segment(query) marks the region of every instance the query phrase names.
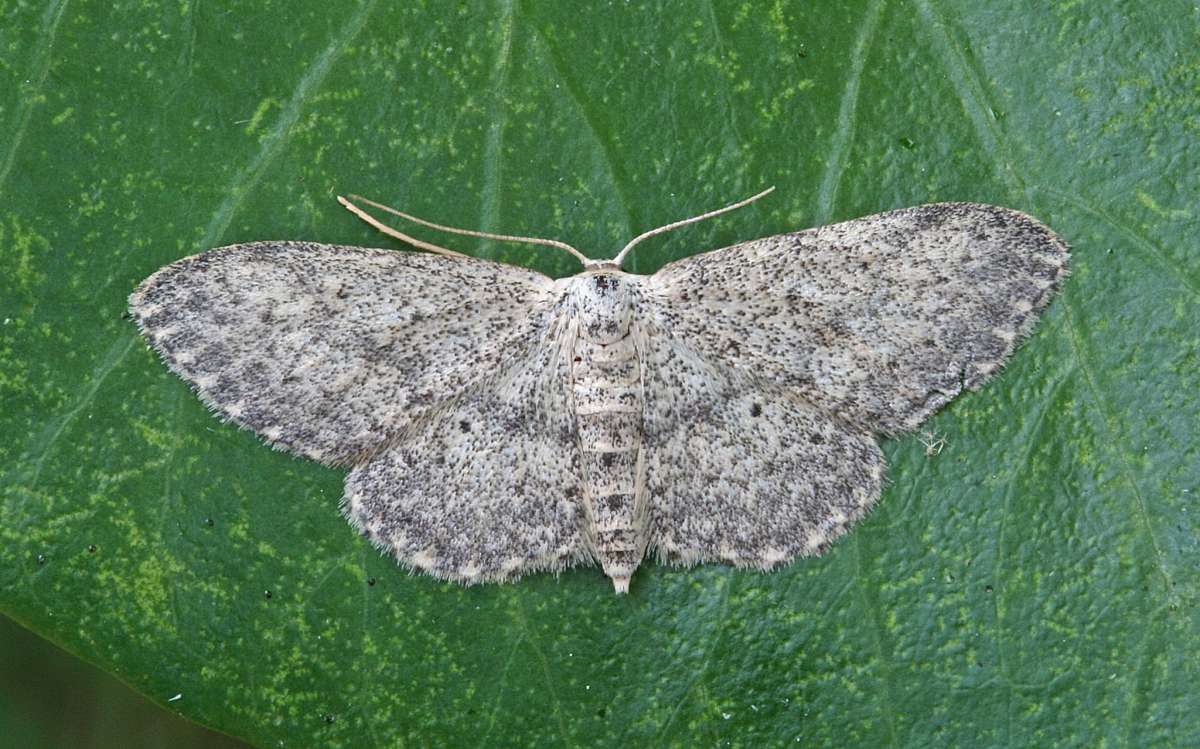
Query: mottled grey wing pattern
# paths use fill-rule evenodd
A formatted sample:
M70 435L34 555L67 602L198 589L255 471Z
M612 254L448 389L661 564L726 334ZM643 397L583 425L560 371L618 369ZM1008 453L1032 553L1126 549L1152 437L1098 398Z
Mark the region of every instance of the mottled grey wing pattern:
M1001 207L964 203L942 203L903 209L805 231L755 240L671 263L648 280L654 324L699 356L788 389L816 407L871 432L898 433L912 429L965 388L976 388L998 369L1050 299L1066 272L1067 248L1048 228L1022 213Z
M556 329L528 356L438 408L400 435L388 448L348 475L344 510L352 522L379 547L397 556L404 563L439 577L467 583L501 580L539 569L558 569L591 556L585 543L579 440L567 394L568 376L564 336Z
M328 464L354 463L432 409L449 394L459 393L488 373L507 367L537 345L547 329L555 300L552 281L543 275L513 266L427 254L293 242L260 242L217 249L174 262L145 280L130 297L131 310L144 334L176 373L192 384L204 402L227 418L260 434L273 444Z
M131 310L148 340L210 407L274 444L325 463L350 465L343 510L361 532L411 567L461 582L490 581L600 558L622 592L637 561L609 562L645 542L666 560L688 563L709 560L765 568L822 550L877 501L885 466L874 435L910 430L964 388L975 388L998 369L1055 291L1066 270L1067 248L1046 227L1013 210L973 204L936 204L745 243L673 263L649 278L627 276L614 266L590 268L584 277L559 284L533 271L476 259L294 242L239 244L180 260L152 275L131 296ZM583 413L609 431L582 442L576 419ZM589 342L576 345L586 318Z
M798 233L761 239L677 261L647 280L645 304L645 432L646 482L650 496L652 545L665 559L684 562L718 560L766 568L799 554L817 553L871 507L881 492L884 462L873 435L909 431L963 389L977 387L999 368L1054 293L1066 270L1067 247L1039 222L1012 210L975 204L938 204L900 210Z
M665 335L652 330L645 338L645 477L649 500L651 548L665 561L689 564L706 560L767 569L797 556L817 554L868 510L880 494L885 464L875 440L867 433L847 427L779 386L757 380L701 357Z

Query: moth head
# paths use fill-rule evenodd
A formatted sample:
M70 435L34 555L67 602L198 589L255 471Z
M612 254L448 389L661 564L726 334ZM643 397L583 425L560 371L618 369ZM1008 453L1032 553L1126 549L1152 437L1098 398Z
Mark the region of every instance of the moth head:
M614 266L597 270L590 267L583 277L575 277L583 281L574 285L576 292L575 303L582 332L587 338L597 343L609 344L622 339L627 335L633 320L633 286L624 272Z

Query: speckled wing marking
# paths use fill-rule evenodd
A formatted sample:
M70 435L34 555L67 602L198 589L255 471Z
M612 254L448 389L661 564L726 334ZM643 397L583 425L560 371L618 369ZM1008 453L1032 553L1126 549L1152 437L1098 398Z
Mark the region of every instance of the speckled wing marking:
M415 253L295 242L259 242L216 249L169 264L142 283L130 297L131 310L143 332L173 371L191 383L205 403L227 418L258 433L273 444L328 464L352 465L443 402L489 374L509 365L539 344L545 334L557 295L549 278L532 271L491 262Z
M585 539L579 439L567 394L568 376L564 336L554 331L529 356L436 409L368 463L352 471L347 478L345 510L352 522L381 548L391 552L403 563L436 576L466 583L503 580L539 569L557 569L592 557Z
M650 495L652 547L665 559L686 562L714 559L767 568L800 554L819 553L878 499L885 464L873 435L911 430L963 389L977 387L1000 367L1052 296L1066 271L1067 247L1044 226L1021 213L994 206L949 203L909 208L792 234L765 238L676 261L647 280L644 315L646 482Z
M350 466L343 510L358 529L410 567L461 582L497 581L583 561L601 561L621 592L646 545L671 562L717 560L764 569L823 549L878 500L885 466L874 435L910 430L963 389L977 387L999 368L1055 292L1066 271L1067 247L1042 225L1021 213L992 206L953 203L922 206L746 243L672 263L650 278L626 275L616 264L591 263L583 276L562 283L520 268L470 258L292 242L241 244L182 259L152 275L130 296L131 311L152 345L213 409L278 446L323 462Z
M664 561L687 564L713 560L766 570L799 555L817 554L868 510L880 494L885 463L874 438L823 413L785 389L707 361L664 335L646 336L645 425L646 486L649 494L651 548Z
M1049 229L1026 215L1001 207L964 203L941 203L903 209L805 231L755 240L671 263L648 280L655 324L697 355L789 390L816 407L871 432L898 433L912 429L965 388L976 388L1000 367L1055 292L1067 269L1067 247Z

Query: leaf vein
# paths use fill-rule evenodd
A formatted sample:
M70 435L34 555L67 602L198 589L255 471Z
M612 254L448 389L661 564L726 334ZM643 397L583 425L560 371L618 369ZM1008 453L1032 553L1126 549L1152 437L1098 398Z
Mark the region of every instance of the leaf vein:
M737 109L733 102L734 96L727 76L721 73L720 78L722 82L721 96L727 115L727 122L735 140L735 148L747 142L743 137L738 124ZM706 6L708 14L708 19L712 28L713 44L719 56L724 59L728 56L726 43L717 18L713 0L707 0Z
M1194 295L1200 298L1200 284L1189 276L1187 270L1168 257L1159 246L1124 224L1117 218L1080 195L1070 194L1044 186L1033 186L1035 191L1045 193L1075 208L1088 213L1106 223L1129 240L1134 247L1140 250L1142 255L1152 260Z
M1016 473L1029 465L1037 437L1041 430L1050 404L1066 380L1065 373L1056 380L1045 397L1041 399L1040 406L1033 421L1020 437L1024 448L1013 469L1013 474L1006 483L996 541L996 560L992 570L993 595L991 600L996 630L996 652L1005 695L1006 744L1013 745L1013 693L1015 682L1006 651L1008 642L1001 636L1004 630L1004 618L1000 602L1004 589L1004 577L1001 573L1006 556L1005 544L1008 528L1008 521L1011 516Z
M201 244L206 247L216 244L227 229L240 205L258 183L269 166L283 150L299 117L304 104L322 84L335 61L365 25L378 0L367 0L350 18L338 35L305 72L273 126L261 142L259 151L245 168L238 173L226 191L226 197L213 215L203 234Z
M885 717L890 746L898 746L896 723L893 706L894 700L894 693L892 669L883 648L883 626L878 609L878 601L868 596L862 566L862 545L860 532L852 535L854 550L853 562L855 578L861 604L868 614L871 626L871 641L881 671L880 682L883 688L883 695L879 702L880 708Z
M59 25L66 9L67 0L58 0L49 4L43 14L40 25L44 32L33 56L29 78L32 84L25 92L18 109L14 125L10 128L12 135L3 162L0 166L0 195L11 172L25 135L28 131L34 110L39 102L39 95L49 74L51 63L51 52L54 45Z
M41 431L31 450L31 454L37 454L27 485L30 490L37 485L45 462L53 447L76 416L93 402L100 387L111 373L124 359L133 348L139 336L131 331L127 331L123 343L120 339L113 343L94 370L89 385L64 414L60 415Z
M848 151L853 142L860 86L869 46L879 24L885 2L881 0L874 0L868 8L851 52L850 71L841 95L835 129L828 156L825 161L825 168L816 197L816 224L824 224L829 222L845 170Z
M713 659L716 648L722 639L725 631L723 624L729 612L730 591L733 585L733 578L729 575L725 575L720 578L723 583L723 592L721 600L713 617L715 631L709 641L709 645L702 662L695 675L680 693L680 698L666 720L656 733L654 745L664 744L663 738L693 691L707 673Z
M987 91L978 74L967 61L951 39L944 20L932 6L931 0L915 0L918 11L925 20L925 25L945 64L951 81L984 149L991 157L997 169L997 175L1006 185L1014 195L1024 195L1025 182L1014 169L1011 157L993 114L993 108L984 104L988 100Z
M513 33L515 22L515 0L501 0L501 39L490 82L490 89L493 100L489 127L485 135L483 165L483 176L480 229L486 231L496 231L500 213L504 129L507 123L505 96L507 89L511 64Z
M1138 519L1150 543L1157 568L1163 579L1166 596L1170 595L1173 588L1173 582L1164 560L1160 544L1154 532L1143 494L1125 454L1118 447L1121 443L1118 432L1112 425L1115 418L1107 401L1101 394L1093 373L1087 362L1088 353L1085 349L1070 296L1063 299L1070 334L1069 338L1074 356L1085 376L1085 381L1093 402L1100 413L1102 425L1107 435L1106 444L1112 446L1120 465L1120 471L1134 496Z
M622 162L616 152L615 145L610 138L602 137L603 128L601 119L588 102L576 81L568 75L558 52L549 41L541 29L534 25L535 39L547 52L546 57L550 63L550 69L562 83L561 88L575 106L586 126L586 129L598 147L600 166L608 180L624 214L624 230L627 237L633 237L633 227L638 223L633 214L633 202L627 192L628 179L621 164Z
M557 723L563 745L568 745L568 738L569 734L564 719L561 703L553 684L548 661L543 651L534 637L530 625L525 615L521 597L517 599L516 620L522 630L522 638L527 640L532 651L538 660L544 680L552 705L552 711Z

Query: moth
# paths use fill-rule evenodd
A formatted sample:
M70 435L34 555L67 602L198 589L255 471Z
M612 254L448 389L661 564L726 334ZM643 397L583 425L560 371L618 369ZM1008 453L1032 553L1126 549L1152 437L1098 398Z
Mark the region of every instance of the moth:
M645 238L746 204L768 192L641 234L610 260L593 260L560 241L465 231L433 224L363 199L357 201L445 231L556 246L581 259L583 272L559 281L525 268L469 257L390 229L349 199L338 199L367 222L429 253L282 241L237 244L181 259L152 274L130 296L131 313L154 350L218 415L256 433L274 447L347 470L342 510L356 529L408 567L462 583L510 580L530 572L598 562L618 593L627 593L633 573L648 553L670 564L717 562L765 570L824 551L880 497L886 467L876 437L909 432L963 390L977 388L1000 368L1057 290L1067 270L1068 248L1048 227L1014 209L971 203L934 203L747 242L674 261L648 277L621 269L630 249Z

